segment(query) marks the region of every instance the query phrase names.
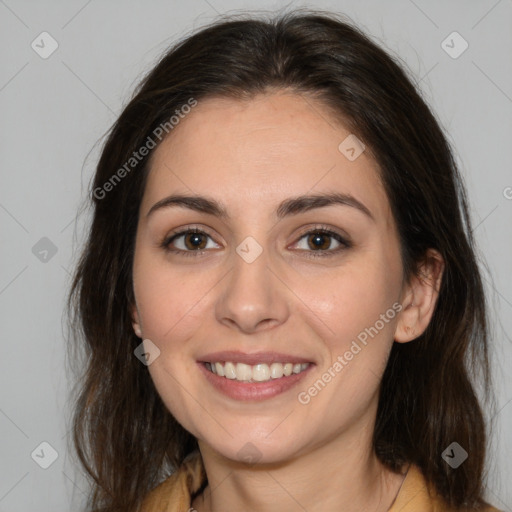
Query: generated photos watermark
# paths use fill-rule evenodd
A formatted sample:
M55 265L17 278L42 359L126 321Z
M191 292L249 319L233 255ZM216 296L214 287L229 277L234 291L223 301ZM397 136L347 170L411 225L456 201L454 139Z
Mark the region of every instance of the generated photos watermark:
M297 396L299 403L306 405L310 403L313 397L317 396L319 392L323 390L349 363L355 356L361 352L362 348L359 343L366 347L369 337L373 339L404 307L396 301L385 313L381 314L378 320L371 326L366 328L357 335L357 340L352 340L350 347L343 355L339 355L331 366L307 390L299 392Z
M94 197L99 200L104 199L108 192L112 191L149 153L157 144L155 137L159 142L179 124L180 120L185 118L198 103L194 98L190 98L187 103L183 104L180 108L175 110L175 115L172 115L166 122L162 123L153 130L152 135L148 136L145 142L138 150L133 152L131 157L100 187L96 187L93 192Z

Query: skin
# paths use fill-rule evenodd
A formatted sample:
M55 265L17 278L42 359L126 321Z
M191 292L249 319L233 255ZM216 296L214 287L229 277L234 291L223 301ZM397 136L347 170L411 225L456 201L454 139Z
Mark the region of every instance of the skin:
M379 174L379 167L366 150L352 162L337 147L351 133L316 100L285 91L264 94L247 101L213 98L201 101L153 153L149 176L140 209L133 272L135 303L132 312L134 330L140 338L152 340L161 353L147 368L166 406L182 425L197 438L210 484L192 505L198 512L228 510L281 511L326 510L385 511L391 505L403 480L403 474L394 474L378 461L371 446L381 379L393 342L411 342L425 330L433 312L443 268L441 255L430 250L422 267L423 278L404 278L395 222ZM243 402L226 397L209 384L198 367L196 360L207 352L233 349L248 353L276 351L308 358L315 365L296 387L268 400ZM321 391L306 404L299 403L296 395L312 386L351 345L352 341L397 302L404 309L386 324ZM329 192L348 193L368 207L373 219L352 206L332 205L278 219L275 211L280 202L298 195ZM161 208L147 215L152 206L168 194L203 195L221 202L229 215L228 220L182 207ZM166 252L159 244L167 235L190 225L206 231L203 254ZM320 224L350 239L352 245L334 253L341 244L327 236L323 258L305 234ZM250 235L264 251L249 264L235 250ZM257 464L248 465L239 460L250 441L260 456ZM185 250L187 238L180 237L170 247Z

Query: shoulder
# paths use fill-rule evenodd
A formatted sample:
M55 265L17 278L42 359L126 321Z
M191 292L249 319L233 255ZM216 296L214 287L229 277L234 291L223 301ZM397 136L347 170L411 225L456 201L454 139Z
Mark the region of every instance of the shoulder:
M188 511L191 507L191 495L197 491L206 480L206 476L200 455L196 452L189 457L178 470L152 490L143 501L141 512L179 512ZM471 512L468 510L456 509L447 505L428 484L420 468L415 465L410 465L403 483L395 500L388 512ZM477 512L501 512L497 509L489 506Z
M450 507L435 491L427 482L419 466L411 464L408 471L401 488L389 512L468 512L470 510ZM477 512L501 512L492 506L485 507Z
M141 512L180 512L189 510L191 506L191 495L199 489L204 482L206 478L201 458L198 453L194 453L184 461L180 468L151 491L145 498L142 504Z

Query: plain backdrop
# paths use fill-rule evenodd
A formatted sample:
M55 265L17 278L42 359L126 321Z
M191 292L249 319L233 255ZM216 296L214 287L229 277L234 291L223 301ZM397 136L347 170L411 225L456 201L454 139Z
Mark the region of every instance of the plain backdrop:
M0 0L0 130L0 224L1 228L0 301L1 322L0 393L0 512L60 512L78 510L84 496L85 482L68 444L69 418L68 392L73 384L65 366L64 303L88 216L77 216L96 164L100 140L124 107L136 83L170 44L224 13L298 6L327 9L346 14L407 66L450 137L467 184L476 239L488 269L484 273L491 309L493 367L497 401L489 463L488 499L503 510L512 511L512 506L512 417L512 341L512 274L510 270L512 201L512 0L387 0L350 0L299 2L225 0L107 1L92 0L44 1Z

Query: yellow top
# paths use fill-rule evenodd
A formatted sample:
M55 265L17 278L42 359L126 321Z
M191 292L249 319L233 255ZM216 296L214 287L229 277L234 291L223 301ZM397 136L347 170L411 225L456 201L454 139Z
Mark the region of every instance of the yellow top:
M200 455L196 452L192 457L188 458L178 470L149 493L143 503L141 512L194 512L191 503L191 495L195 493L206 480L206 476ZM429 487L419 467L411 464L397 496L388 512L456 512L456 509L450 508L433 492L429 493ZM488 507L481 512L500 512L495 507Z

